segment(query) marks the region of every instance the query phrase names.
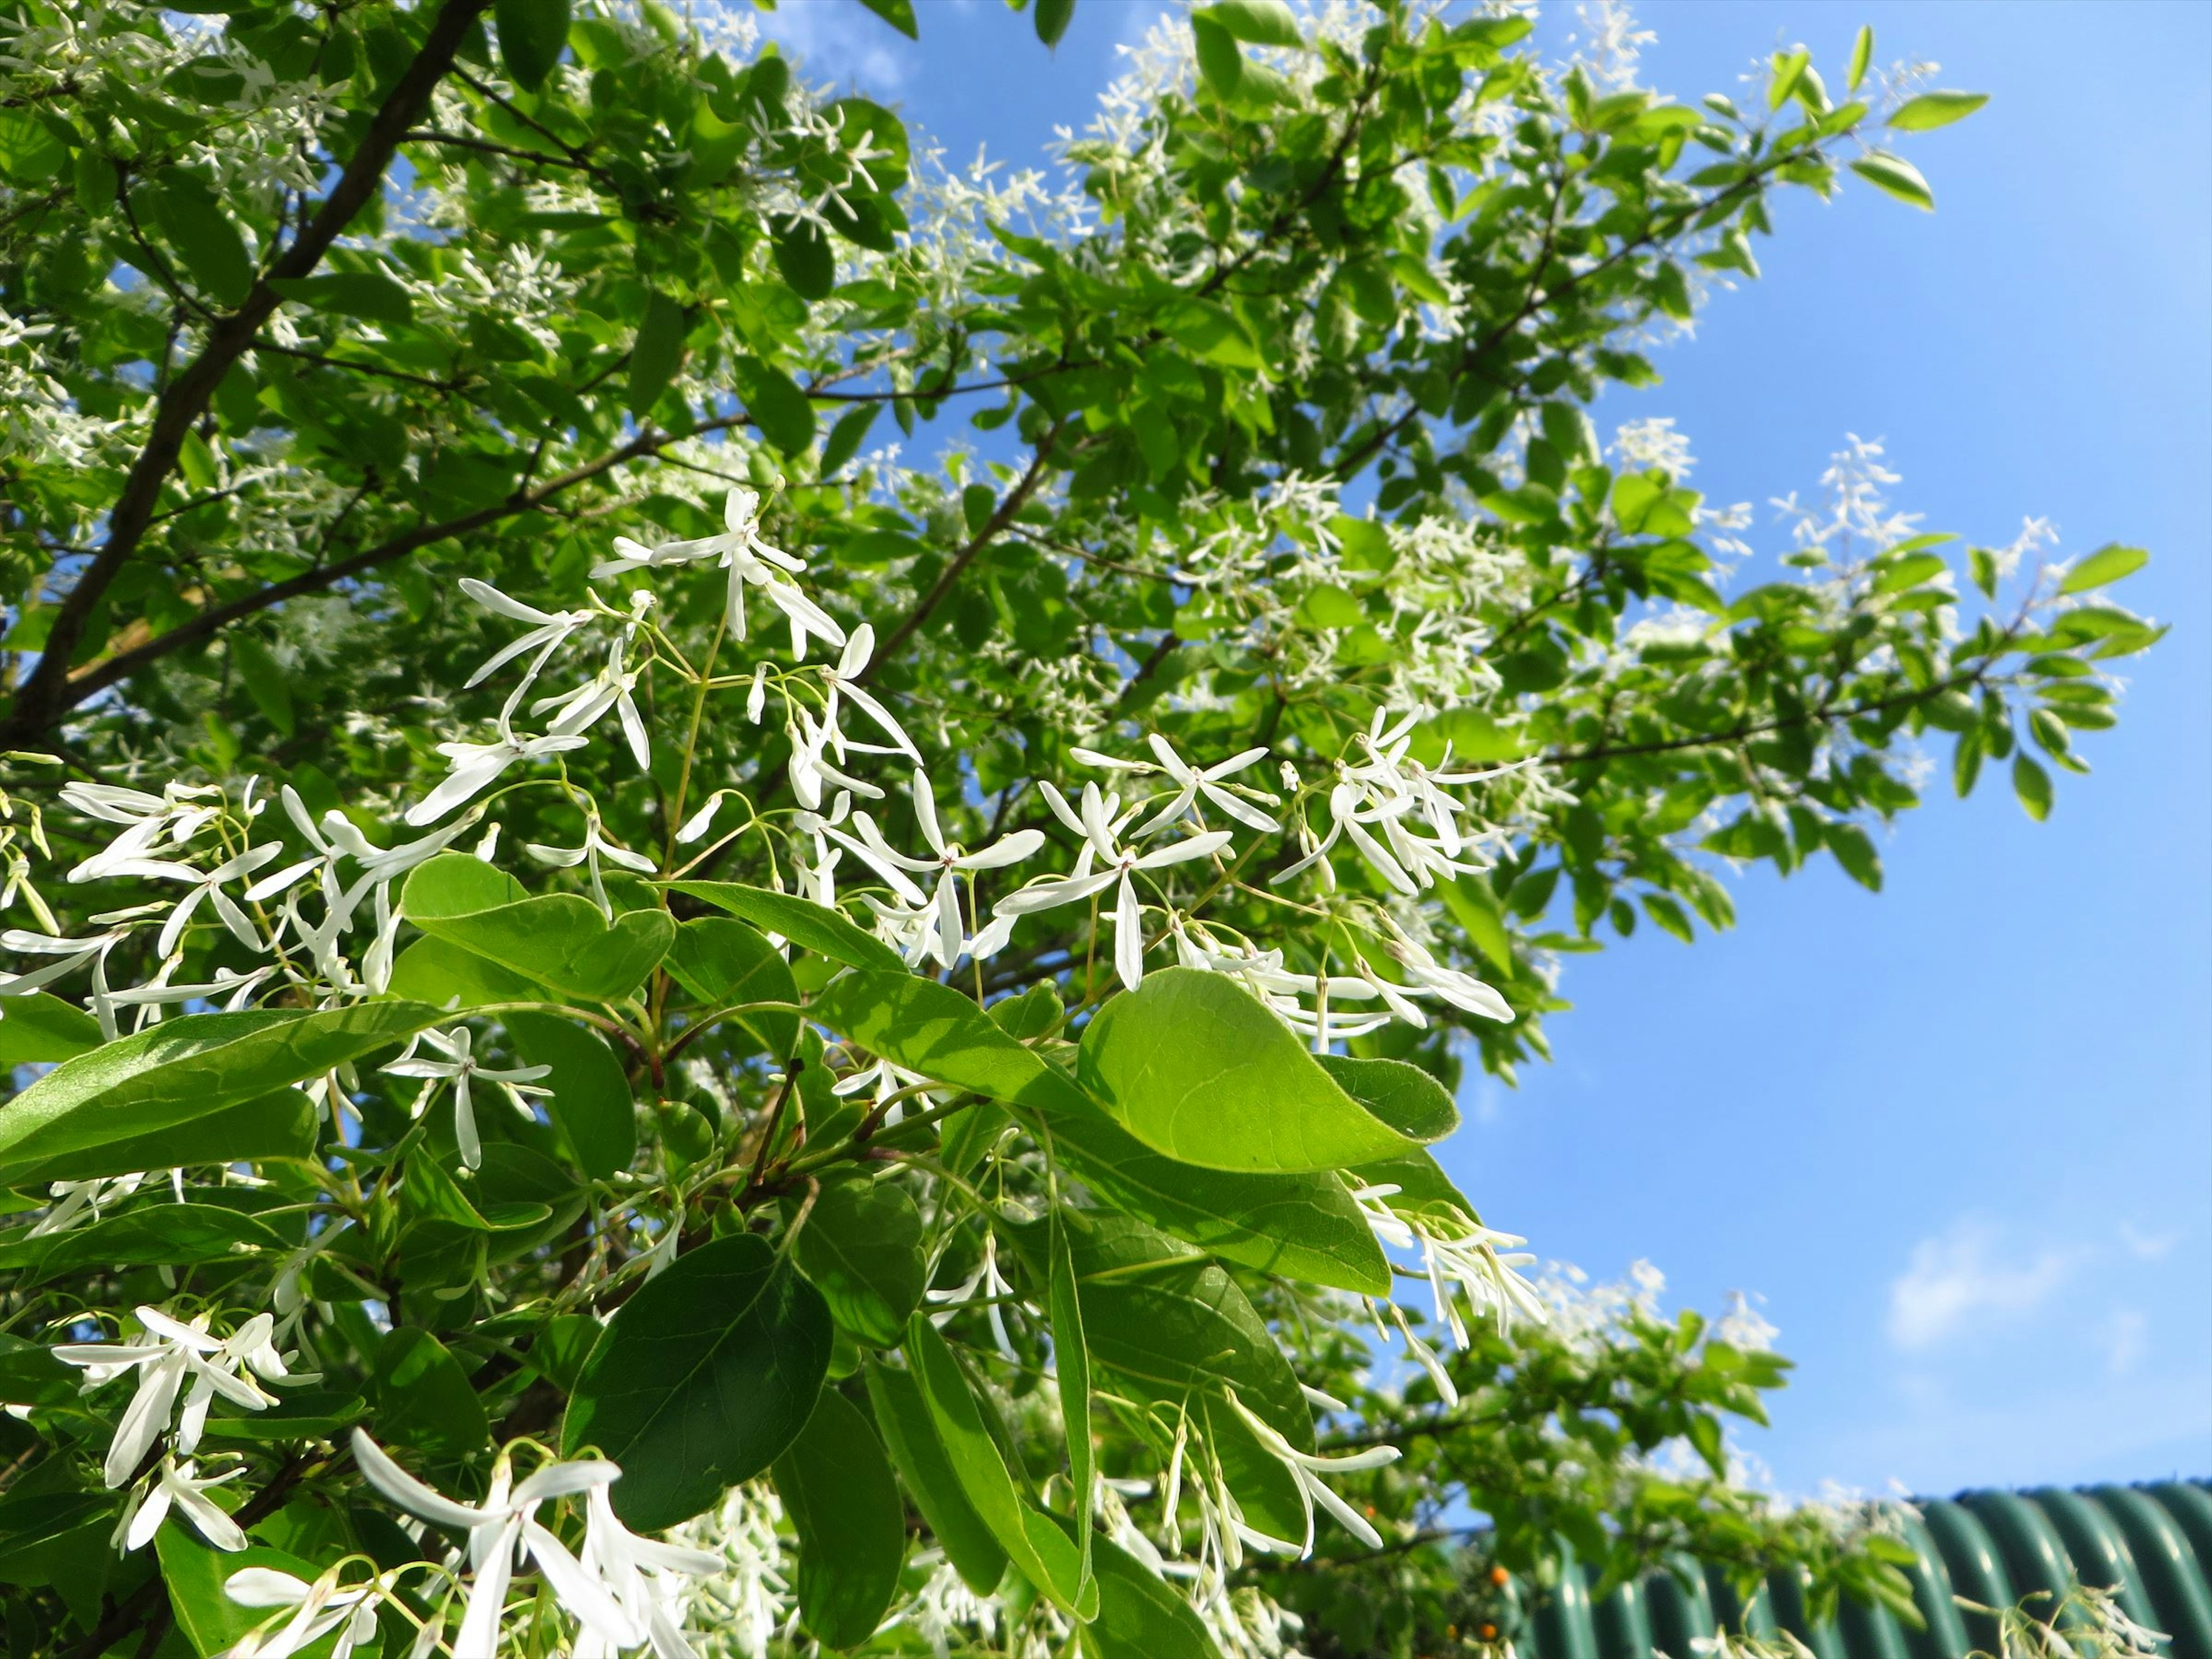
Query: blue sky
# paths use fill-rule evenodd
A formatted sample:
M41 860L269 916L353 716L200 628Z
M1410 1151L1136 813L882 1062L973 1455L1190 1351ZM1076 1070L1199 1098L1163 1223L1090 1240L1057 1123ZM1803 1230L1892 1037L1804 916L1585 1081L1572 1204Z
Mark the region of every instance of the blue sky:
M2212 1474L2212 8L2170 0L2070 4L1660 0L1643 5L1644 83L1685 99L1735 86L1754 57L1802 40L1833 79L1860 21L1875 24L1878 57L1935 59L1942 83L1994 94L1982 115L1911 146L1939 199L1932 216L1855 188L1833 204L1793 201L1759 252L1765 280L1715 300L1693 340L1665 354L1663 387L1610 402L1600 421L1670 414L1692 439L1710 498L1759 503L1763 545L1781 544L1766 501L1814 483L1847 431L1885 442L1900 505L1975 542L2002 546L2030 514L2054 520L2069 556L2118 539L2156 556L2122 597L2176 627L2165 645L2132 665L2123 725L2087 745L2094 777L2065 779L2051 822L2034 826L1999 787L1907 815L1884 848L1888 889L1874 898L1828 868L1741 884L1737 931L1689 949L1651 933L1569 966L1553 1067L1531 1070L1518 1091L1474 1085L1448 1161L1492 1220L1604 1278L1646 1256L1668 1273L1671 1297L1712 1308L1733 1288L1755 1292L1800 1369L1771 1430L1746 1438L1785 1492L1835 1480L1868 1492ZM824 76L882 95L963 158L980 145L1018 165L1035 161L1057 124L1081 126L1126 41L1160 13L1155 0L1081 0L1069 37L1049 58L994 0L918 0L923 40L912 46L843 0L788 0L768 25ZM1554 38L1573 27L1571 5L1547 21Z

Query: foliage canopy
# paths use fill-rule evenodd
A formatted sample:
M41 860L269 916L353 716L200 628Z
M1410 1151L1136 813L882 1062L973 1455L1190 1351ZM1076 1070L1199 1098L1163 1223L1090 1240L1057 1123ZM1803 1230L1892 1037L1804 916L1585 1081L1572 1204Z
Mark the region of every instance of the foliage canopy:
M528 1651L1080 1644L1103 1659L1279 1650L1487 1648L1565 1540L1620 1577L1680 1550L1906 1606L1894 1543L1856 1519L1772 1508L1730 1483L1724 1429L1784 1377L1758 1327L1541 1288L1436 1161L1465 1057L1503 1075L1542 1053L1559 956L1648 922L1683 939L1730 922L1729 867L1829 857L1878 889L1875 830L1918 799L1923 745L1947 734L1961 792L1994 760L2037 817L2114 702L2106 665L2158 635L2106 595L2144 556L2113 547L2068 567L1966 549L1888 512L1876 451L1847 454L1772 580L1746 583L1742 519L1703 501L1663 422L1601 440L1589 407L1753 258L1778 195L1861 179L1924 208L1929 185L1887 143L1969 115L1979 100L1881 76L1864 34L1831 94L1805 52L1779 54L1760 107L1664 100L1616 62L1545 65L1518 15L1218 0L1154 40L1054 175L951 172L878 102L819 94L743 29L566 0L99 6L0 4L0 596L9 605L3 1051L21 1087L0 1112L0 1538L12 1623L41 1651ZM1483 1574L1443 1548L1481 1513ZM1407 1359L1403 1388L1355 1321Z

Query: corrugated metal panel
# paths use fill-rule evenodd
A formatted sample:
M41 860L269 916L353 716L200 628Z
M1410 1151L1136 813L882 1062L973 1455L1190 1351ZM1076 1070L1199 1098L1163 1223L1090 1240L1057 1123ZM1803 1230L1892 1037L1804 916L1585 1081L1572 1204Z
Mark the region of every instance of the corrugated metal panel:
M1997 1648L1995 1620L1957 1607L1954 1595L1988 1607L2009 1607L2035 1590L2061 1593L2071 1580L2114 1590L2130 1618L2170 1636L2169 1659L2212 1659L2212 1491L2199 1482L2168 1482L2130 1487L2108 1486L2080 1491L1978 1492L1919 1504L1923 1519L1907 1521L1905 1530L1918 1557L1907 1573L1926 1628L1911 1631L1886 1610L1847 1604L1833 1623L1810 1624L1802 1580L1778 1575L1746 1603L1719 1570L1684 1560L1592 1603L1587 1576L1569 1553L1557 1592L1546 1599L1531 1624L1533 1659L1695 1659L1691 1643L1723 1627L1765 1635L1786 1628L1821 1659L1958 1659Z

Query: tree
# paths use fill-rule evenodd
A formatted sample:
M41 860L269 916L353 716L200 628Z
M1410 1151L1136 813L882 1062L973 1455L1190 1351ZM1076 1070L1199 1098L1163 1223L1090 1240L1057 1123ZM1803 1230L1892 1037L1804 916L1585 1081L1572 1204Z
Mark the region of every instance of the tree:
M1738 526L1691 490L1663 428L1601 443L1586 406L1751 254L1776 192L1861 179L1925 207L1922 175L1874 139L1944 125L1979 100L1883 82L1863 33L1833 102L1804 52L1779 55L1763 109L1666 102L1604 64L1544 68L1520 18L1222 1L1159 40L1052 183L950 173L877 103L815 94L775 54L641 11L473 0L174 13L15 3L0 89L10 818L0 1052L42 1073L0 1110L0 1179L25 1215L5 1239L5 1540L14 1626L53 1652L442 1639L453 1652L765 1648L788 1608L825 1645L1080 1639L1102 1656L1261 1650L1303 1608L1319 1644L1407 1646L1483 1597L1435 1547L1464 1502L1492 1518L1486 1563L1539 1577L1561 1536L1620 1575L1686 1547L1895 1602L1903 1585L1878 1529L1763 1506L1729 1486L1723 1429L1783 1374L1747 1328L1631 1308L1570 1332L1436 1160L1463 1055L1501 1073L1541 1053L1557 956L1649 921L1680 938L1729 922L1729 864L1820 855L1878 887L1872 828L1915 803L1921 745L1950 733L1960 789L1996 758L2039 817L2074 738L2113 721L2106 662L2158 636L2103 593L2144 556L2110 548L2069 567L1969 549L1962 594L1943 538L1902 532L1850 464L1833 514L1807 519L1779 581L1735 583ZM1354 1314L1387 1322L1426 1374L1404 1395L1369 1384ZM909 440L962 417L973 434L916 465L879 441L884 409ZM1430 1279L1432 1317L1394 1308L1394 1273Z

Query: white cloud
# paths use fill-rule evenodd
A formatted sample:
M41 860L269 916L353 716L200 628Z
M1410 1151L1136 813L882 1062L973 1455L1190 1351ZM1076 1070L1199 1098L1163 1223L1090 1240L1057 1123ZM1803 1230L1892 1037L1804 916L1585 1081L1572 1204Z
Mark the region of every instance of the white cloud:
M2067 1255L2048 1250L2031 1259L2003 1249L1995 1229L1987 1221L1966 1217L1943 1233L1916 1244L1908 1267L1892 1283L1887 1332L1893 1345L1905 1350L1923 1349L1942 1342L1982 1315L2023 1314L2040 1305L2066 1278L2073 1264Z
M2116 1309L2104 1326L2107 1370L2114 1376L2124 1376L2134 1370L2148 1351L2148 1317L2137 1309Z
M2118 1231L2122 1243L2130 1255L2141 1261L2157 1261L2169 1253L2180 1238L2179 1232L2152 1233L2138 1228L2131 1223L2122 1221Z

